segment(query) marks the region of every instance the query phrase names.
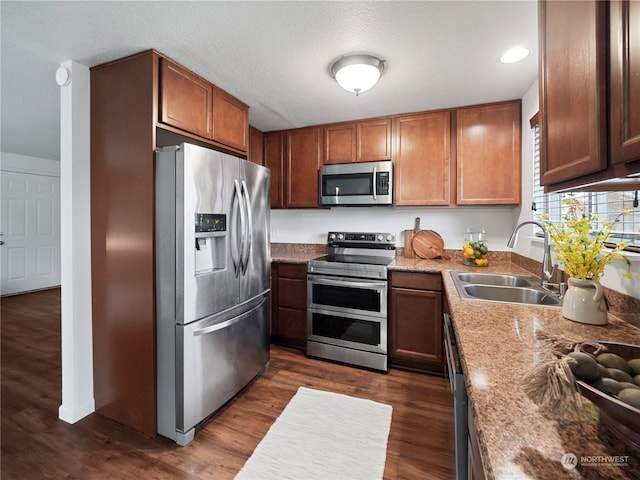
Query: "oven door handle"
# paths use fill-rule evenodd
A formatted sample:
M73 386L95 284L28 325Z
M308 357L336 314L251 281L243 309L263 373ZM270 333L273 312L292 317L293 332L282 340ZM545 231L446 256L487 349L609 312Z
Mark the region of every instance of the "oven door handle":
M326 279L314 279L309 280L313 283L324 285L343 287L365 288L370 289L383 288L387 287L387 282L363 282L341 281Z

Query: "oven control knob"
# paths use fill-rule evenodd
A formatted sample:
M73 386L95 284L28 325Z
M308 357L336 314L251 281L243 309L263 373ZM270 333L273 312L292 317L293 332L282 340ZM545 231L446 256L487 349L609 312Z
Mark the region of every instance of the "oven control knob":
M342 240L344 239L344 235L342 234L338 234L337 238L339 239L337 240Z
M332 233L332 235L331 233L329 237L330 239L331 240L335 240L336 236L336 235Z
M393 238L392 235L387 235L386 240L390 242L390 240L391 242Z
M382 241L383 240L383 236L382 235L378 235L377 238L378 241Z

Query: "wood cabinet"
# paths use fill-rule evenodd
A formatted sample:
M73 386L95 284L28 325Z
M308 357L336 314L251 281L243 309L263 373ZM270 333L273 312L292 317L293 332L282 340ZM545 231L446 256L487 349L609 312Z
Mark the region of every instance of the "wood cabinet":
M356 162L356 125L354 121L349 123L345 123L328 125L324 127L323 164L334 164Z
M391 118L381 118L328 125L324 127L323 156L323 163L327 164L391 160L391 130L392 122Z
M515 205L520 203L521 189L521 101L513 101L456 109L456 146L457 181L456 204L461 205Z
M161 113L160 122L187 131L208 139L212 139L212 109L213 85L186 69L164 58L160 58L160 78L161 86L160 93Z
M264 165L264 146L263 139L264 135L261 131L251 126L250 125L249 132L249 141L248 160L259 165Z
M216 128L228 122L232 130L243 122L234 123L214 98L224 98L223 102L236 103L214 86L155 51L151 50L91 68L90 106L91 110L91 243L93 358L94 398L97 412L152 437L156 435L156 362L154 225L155 209L155 182L154 149L186 141L238 154L243 153L240 129L214 139Z
M271 209L284 208L284 173L283 150L283 132L276 131L264 133L263 137L264 159L264 165L271 170Z
M440 274L430 274L392 271L390 277L390 306L391 310L390 319L390 362L391 366L434 372L444 374L442 299L442 279Z
M446 206L451 203L451 130L450 126L451 116L449 110L396 117L393 121L393 145L395 205L400 206L423 205L439 205Z
M245 104L221 89L217 87L213 86L213 141L244 152L248 151L249 132L248 113L249 107Z
M309 208L318 207L318 170L320 166L321 150L321 127L310 127L285 131L285 138L285 199L284 206L288 208Z
M154 253L154 149L156 145L157 93L156 84L159 66L157 55L151 52L91 68L91 267L92 281L93 375L95 404L97 412L152 437L156 435L156 399ZM125 242L115 249L112 240L127 238Z
M540 82L541 183L548 192L640 172L640 6L638 2L622 1L603 2L591 0L582 2L563 2L543 1L539 2L539 20Z
M357 150L356 161L360 162L390 160L391 158L391 128L392 122L390 118L381 118L357 122L356 126L357 132Z
M610 131L610 160L612 164L618 164L640 160L640 1L624 1L614 0L609 3L610 9L610 99L609 119Z
M307 298L306 275L307 271L306 264L272 263L272 324L271 337L273 342L306 350L307 330L307 318L306 314Z
M190 134L210 141L210 146L220 146L243 154L247 154L249 137L248 106L226 92L178 64L158 54L160 64L159 91L160 98L159 121L161 126L174 127L180 133Z

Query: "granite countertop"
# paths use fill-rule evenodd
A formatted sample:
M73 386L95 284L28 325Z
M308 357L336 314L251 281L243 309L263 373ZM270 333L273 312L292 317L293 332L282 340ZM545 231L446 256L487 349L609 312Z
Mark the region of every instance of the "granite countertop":
M302 264L306 263L310 260L326 254L326 245L314 244L293 244L271 243L271 261L274 262L285 263Z
M468 300L460 298L454 284L450 270L464 270L531 275L529 271L508 261L492 261L487 268L468 268L459 260L425 259L397 257L388 270L430 273L442 273L444 291L447 296L459 345L471 411L477 432L487 479L635 479L640 478L640 459L629 456L627 465L618 466L605 463L581 463L581 457L588 457L595 462L597 456L624 456L628 454L619 443L599 430L598 422L591 420L576 422L555 420L546 417L522 392L522 379L541 358L541 344L536 338L536 332L541 330L554 335L561 335L578 340L604 340L640 344L640 329L610 314L608 326L592 326L576 323L563 318L559 307L525 305ZM273 255L274 261L304 262L318 255L317 251L312 254L292 253L290 257L284 252ZM574 454L578 459L578 466L570 470L565 469L560 462L565 453Z
M448 298L461 353L464 373L487 478L504 479L521 479L640 478L640 463L637 458L629 457L627 466L585 464L566 471L561 464L561 457L566 453L574 453L580 462L581 457L628 455L618 443L598 432L598 423L594 421L569 422L549 419L522 392L522 378L541 359L541 343L536 340L536 332L542 330L550 334L561 335L578 340L605 340L640 344L640 330L612 315L607 326L592 326L576 323L563 318L559 307L524 305L466 300L459 297L450 273L444 271L443 282Z

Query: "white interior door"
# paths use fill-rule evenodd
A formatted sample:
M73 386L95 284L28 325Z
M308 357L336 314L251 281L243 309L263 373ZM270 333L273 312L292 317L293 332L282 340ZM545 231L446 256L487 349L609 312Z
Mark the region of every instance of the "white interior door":
M0 239L3 243L0 247L0 293L4 295L60 285L60 181L59 177L2 171L1 174Z

